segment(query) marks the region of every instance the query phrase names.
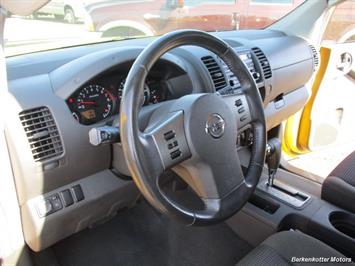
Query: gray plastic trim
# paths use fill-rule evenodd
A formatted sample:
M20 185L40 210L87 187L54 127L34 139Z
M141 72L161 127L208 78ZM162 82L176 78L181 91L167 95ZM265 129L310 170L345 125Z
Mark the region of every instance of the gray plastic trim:
M304 107L310 96L308 89L304 86L303 86L287 94L283 95L282 99L284 103L281 107L278 107L276 100L272 101L266 106L265 111L264 110L267 123L267 131L277 126L283 121Z
M29 199L47 192L64 185L102 170L109 168L111 157L110 146L105 146L95 147L90 144L88 134L91 127L81 125L74 119L65 102L51 92L51 85L48 75L29 77L9 82L10 95L7 100L9 108L6 118L5 130L7 142L9 148L19 202L21 206ZM35 162L32 155L28 141L18 115L23 110L30 109L39 106L47 106L50 110L56 123L61 136L65 152L62 156L43 162ZM49 164L56 162L57 166L46 168Z
M26 242L32 250L39 251L74 233L78 232L99 221L114 216L118 210L131 205L137 198L139 194L137 189L132 181L124 181L118 178L110 170L105 170L80 180L58 188L48 193L33 198L27 201L21 208L23 229ZM69 189L78 184L80 184L84 194L85 198L82 200L62 209L43 218L39 217L37 210L37 204L45 198L56 193Z

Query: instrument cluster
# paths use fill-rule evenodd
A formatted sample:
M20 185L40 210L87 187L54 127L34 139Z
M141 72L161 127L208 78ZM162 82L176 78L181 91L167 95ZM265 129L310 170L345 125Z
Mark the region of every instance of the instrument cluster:
M119 113L120 105L126 79L125 75L117 79L116 76L105 77L100 79L97 79L83 86L69 97L66 101L73 116L79 123L86 125L90 125L101 121L114 115ZM166 100L167 96L167 89L164 81L154 78L148 77L144 87L144 98L143 105L155 104Z

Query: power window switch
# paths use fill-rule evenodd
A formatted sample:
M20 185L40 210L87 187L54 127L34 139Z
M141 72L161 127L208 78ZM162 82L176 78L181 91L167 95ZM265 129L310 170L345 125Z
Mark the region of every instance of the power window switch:
M76 199L78 202L84 199L84 194L80 185L74 185L76 186L72 187L72 189L75 195Z
M73 196L72 195L69 189L67 189L61 192L61 194L64 202L64 206L67 207L73 204L74 202Z

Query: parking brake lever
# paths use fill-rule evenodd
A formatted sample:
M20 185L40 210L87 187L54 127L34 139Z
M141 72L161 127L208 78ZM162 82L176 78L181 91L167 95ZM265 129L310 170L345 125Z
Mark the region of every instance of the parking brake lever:
M274 186L274 179L275 177L280 164L281 156L281 141L277 138L273 138L268 141L266 149L266 161L268 168L268 183L266 183L270 186Z

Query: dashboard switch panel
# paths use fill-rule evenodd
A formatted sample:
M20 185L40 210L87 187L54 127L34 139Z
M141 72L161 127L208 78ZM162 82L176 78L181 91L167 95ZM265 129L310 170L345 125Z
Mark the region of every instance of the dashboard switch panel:
M65 207L66 207L70 206L74 204L74 200L73 193L75 196L75 198L77 202L82 201L84 198L84 194L82 189L80 185L75 185L71 189L66 189L60 192L61 193L56 193L49 196L47 196L43 199L36 203L36 207L39 217L45 217L51 214L63 209Z

